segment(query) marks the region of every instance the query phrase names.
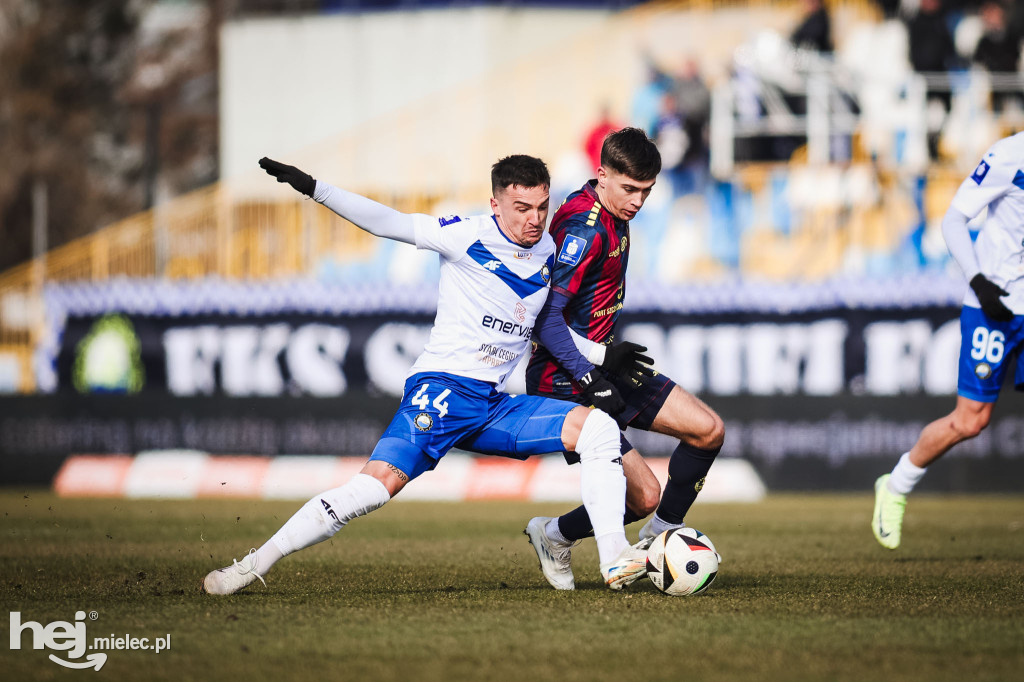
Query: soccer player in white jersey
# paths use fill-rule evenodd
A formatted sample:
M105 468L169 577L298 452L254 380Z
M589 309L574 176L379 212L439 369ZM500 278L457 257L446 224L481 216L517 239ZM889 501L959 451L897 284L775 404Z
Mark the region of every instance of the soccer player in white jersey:
M962 339L959 362L957 403L952 413L925 426L914 446L900 458L892 473L881 476L875 483L876 497L871 529L881 546L895 550L900 544L906 498L930 466L954 445L978 435L988 424L1004 378L1024 343L1024 132L998 141L987 152L971 176L964 180L954 197L941 225L949 250L969 281L960 317ZM974 244L967 224L987 207L989 212ZM1015 389L1024 391L1024 364L1017 358L1015 374Z
M313 178L297 168L266 158L259 160L265 171L370 233L438 252L441 260L438 311L425 350L410 370L400 407L362 470L344 485L313 497L257 550L206 576L203 587L210 594L232 594L264 576L282 557L330 538L350 521L383 506L411 480L434 468L451 447L524 460L532 455L565 450L578 451L581 461L581 495L594 524L602 576L609 588L620 589L646 573L644 553L628 546L623 527L626 485L619 449L619 431L613 419L603 412L552 399L501 392L507 378L529 348L533 325L548 293L554 243L546 231L550 177L542 160L518 154L500 160L492 167L492 215L435 217L405 214Z

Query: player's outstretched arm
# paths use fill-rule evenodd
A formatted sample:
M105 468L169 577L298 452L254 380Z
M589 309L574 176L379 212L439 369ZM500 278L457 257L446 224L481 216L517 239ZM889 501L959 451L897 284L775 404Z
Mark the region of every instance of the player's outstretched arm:
M398 211L360 195L343 190L330 184L316 179L297 168L265 157L259 160L260 167L280 182L289 184L298 191L311 197L337 214L364 230L378 236L415 245L415 221L413 216Z

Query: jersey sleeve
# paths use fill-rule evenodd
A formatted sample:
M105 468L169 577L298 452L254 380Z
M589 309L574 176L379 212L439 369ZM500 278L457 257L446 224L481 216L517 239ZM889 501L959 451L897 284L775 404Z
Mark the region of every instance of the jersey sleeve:
M467 250L477 239L477 223L472 219L456 215L437 218L417 213L415 227L415 244L418 249L432 250L438 253L450 261L457 261L465 254Z
M969 218L974 218L988 205L1009 191L1015 182L1024 182L1024 176L1018 179L1018 161L1006 141L1002 140L991 147L985 155L971 176L964 180L952 200L951 205Z
M603 251L603 237L596 226L589 226L581 219L569 218L555 239L556 253L551 282L551 289L569 297L575 296L579 291L586 272L600 262Z

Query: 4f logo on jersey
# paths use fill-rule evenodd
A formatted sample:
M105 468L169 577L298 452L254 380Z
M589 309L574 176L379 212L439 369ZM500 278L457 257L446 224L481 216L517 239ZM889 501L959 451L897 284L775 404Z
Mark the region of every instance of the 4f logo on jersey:
M574 267L579 262L587 246L587 240L573 235L567 235L560 251L557 261Z
M440 227L444 227L456 223L461 222L461 217L457 215L450 215L439 218L439 223Z
M489 270L489 271L493 272L501 267L501 262L498 260L491 260L482 264L482 267Z
M980 185L986 176L990 169L990 165L986 161L982 160L970 178L977 184Z

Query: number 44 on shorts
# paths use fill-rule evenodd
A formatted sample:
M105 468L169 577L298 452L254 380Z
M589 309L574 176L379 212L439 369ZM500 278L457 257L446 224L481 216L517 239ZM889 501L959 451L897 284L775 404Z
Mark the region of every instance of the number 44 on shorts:
M448 404L445 399L450 395L451 389L445 389L440 393L430 403L430 397L427 392L430 385L429 383L423 383L412 398L410 402L421 410L426 410L429 403L438 411L438 417L443 418L448 412Z
M998 364L1004 356L1005 335L999 330L990 330L983 326L975 327L972 337L972 343L971 358L977 361L985 361L991 364Z

